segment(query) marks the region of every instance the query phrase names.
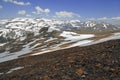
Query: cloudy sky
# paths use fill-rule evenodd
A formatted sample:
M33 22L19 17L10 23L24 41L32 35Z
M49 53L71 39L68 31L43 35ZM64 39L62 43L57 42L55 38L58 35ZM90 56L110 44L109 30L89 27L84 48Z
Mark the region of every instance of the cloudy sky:
M0 18L6 18L23 17L42 17L49 18L66 19L87 19L96 20L94 19L100 20L115 19L120 20L120 0L0 0Z

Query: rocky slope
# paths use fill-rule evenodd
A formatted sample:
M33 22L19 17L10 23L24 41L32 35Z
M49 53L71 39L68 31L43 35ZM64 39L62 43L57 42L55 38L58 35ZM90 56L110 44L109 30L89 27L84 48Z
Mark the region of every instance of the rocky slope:
M113 41L109 41L93 45L82 47L75 47L67 49L60 50L39 55L35 56L25 57L10 61L6 62L0 63L0 80L119 80L120 78L120 40L111 40Z
M120 31L118 27L114 25L110 24L96 22L90 21L85 21L85 22L77 20L61 21L63 20L53 20L41 18L41 19L23 18L15 18L13 19L0 20L0 62L2 62L18 58L22 56L28 56L45 53L46 52L53 51L66 48L78 46L81 46L85 44L92 43L100 40L101 39L110 37L109 39L106 40L114 39L115 38L110 38L116 36L115 34ZM117 35L118 39L120 36L118 33Z

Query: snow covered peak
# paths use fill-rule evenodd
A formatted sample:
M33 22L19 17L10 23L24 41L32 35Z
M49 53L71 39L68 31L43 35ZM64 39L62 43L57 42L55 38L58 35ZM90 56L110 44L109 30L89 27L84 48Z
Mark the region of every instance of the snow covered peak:
M14 39L15 39L19 38L24 37L29 33L33 33L34 35L38 35L41 28L42 29L44 27L49 27L49 31L47 32L51 32L55 30L60 30L56 28L56 25L55 27L52 21L53 20L43 19L38 19L24 18L13 18L15 19L5 20L1 21L0 24L0 33L1 31L0 36L7 38L5 37L9 38L7 37Z
M87 21L86 23L85 21L85 27L92 27L96 25L96 23L91 21Z
M0 36L7 38L5 37L7 37L15 39L17 38L24 37L29 33L33 33L35 35L39 35L39 31L43 28L46 27L50 28L48 30L48 32L57 31L62 31L69 30L73 31L78 30L76 31L80 30L93 31L100 31L109 29L110 30L116 29L117 28L113 25L111 25L103 23L98 23L91 21L82 22L79 20L67 20L69 21L56 20L41 18L35 18L37 19L29 18L13 18L15 19L11 19L1 20L0 23Z

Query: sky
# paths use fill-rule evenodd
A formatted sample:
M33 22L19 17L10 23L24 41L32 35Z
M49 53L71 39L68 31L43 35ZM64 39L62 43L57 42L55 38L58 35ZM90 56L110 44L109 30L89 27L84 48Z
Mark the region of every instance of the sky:
M120 0L0 0L0 18L8 18L25 17L33 17L37 18L42 17L47 18L64 19L85 19L96 20L94 19L101 20L107 20L109 19L120 20Z

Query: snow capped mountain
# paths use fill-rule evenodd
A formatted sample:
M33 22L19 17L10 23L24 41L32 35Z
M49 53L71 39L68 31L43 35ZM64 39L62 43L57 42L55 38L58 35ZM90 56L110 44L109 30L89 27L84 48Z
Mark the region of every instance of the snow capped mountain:
M49 27L48 32L51 32L55 30L59 31L62 30L84 30L93 31L98 30L96 31L109 30L107 29L112 30L117 29L117 27L113 25L109 24L102 23L98 23L90 21L82 22L78 20L76 20L63 21L55 20L45 19L43 18L39 19L23 18L14 18L16 19L1 20L0 23L0 36L5 37L16 39L21 37L25 37L27 33L34 33L32 34L37 35L39 34L39 30L43 28L44 27Z
M51 21L46 19L33 19L23 18L25 19L21 18L16 18L14 19L5 21L1 21L0 24L0 32L1 32L0 36L6 37L9 36L7 37L15 39L26 36L28 32L29 33L33 33L34 35L38 35L39 34L39 30L44 27L49 27L51 25L52 26L52 24L48 24L52 22ZM49 31L54 30L58 30L60 29L54 28L56 27L50 27Z
M97 32L110 31L118 29L119 28L114 25L102 23L100 23L89 21L83 22L79 20L70 20L66 21L58 20L53 20L42 18L38 19L26 18L15 18L13 19L1 20L0 23L0 38L1 38L6 41L15 39L22 40L26 39L28 35L32 34L33 36L37 36L44 32L46 31L44 30L48 30L45 32L50 33L54 32L52 31L60 32L68 30L70 31L77 32L75 31L79 32L83 32L83 31L87 33L94 32L94 33Z
M86 22L85 23L85 27L94 27L96 24L94 22L88 21Z
M100 39L106 37L113 35L108 31L113 31L120 29L114 25L110 24L93 22L94 21L88 21L84 22L79 20L70 20L66 21L58 20L54 20L42 18L33 19L31 18L15 18L13 19L0 20L0 58L1 62L17 58L21 56L25 56L27 54L35 55L35 54L40 54L46 52L52 51L65 48L72 47L80 45L84 45ZM96 34L101 33L103 34L101 36ZM108 34L104 34L104 32L108 32ZM36 53L34 54L32 53Z

